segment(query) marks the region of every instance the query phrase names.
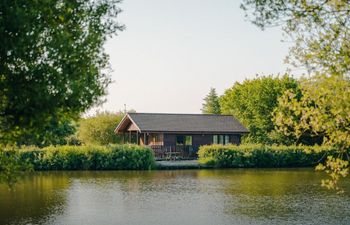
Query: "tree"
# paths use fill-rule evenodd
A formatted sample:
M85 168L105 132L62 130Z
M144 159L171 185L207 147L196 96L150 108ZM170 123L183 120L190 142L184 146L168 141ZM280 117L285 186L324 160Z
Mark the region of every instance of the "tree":
M102 113L98 113L92 117L84 118L79 121L79 125L77 135L78 139L84 144L92 144L105 145L115 143L121 143L123 138L119 135L115 135L114 131L116 127L121 120L125 114L119 113L104 112Z
M291 37L295 44L291 50L287 61L296 66L304 66L311 72L317 71L329 74L345 74L349 75L350 67L350 40L349 36L350 32L350 0L314 0L306 1L284 0L243 0L242 8L246 11L248 16L252 19L253 23L262 28L281 25L286 34Z
M219 114L221 113L219 101L219 98L216 92L215 88L210 88L210 91L208 95L203 99L204 101L204 103L202 105L202 109L201 109L203 114Z
M78 118L80 114L93 105L99 104L106 92L106 87L110 83L108 57L103 48L106 39L117 31L124 29L115 20L120 11L118 7L119 0L60 0L35 1L19 0L2 0L0 4L0 37L1 43L0 50L0 143L16 143L25 144L48 143L62 134L56 130L65 129L70 125L71 121Z
M253 22L262 28L275 25L282 25L286 34L291 36L295 42L294 46L286 60L296 66L304 65L313 76L303 82L302 95L288 91L280 100L280 108L275 116L279 129L287 134L298 137L306 132L316 134L325 133L324 144L332 144L339 148L339 158L329 157L325 165L317 167L325 170L331 176L330 180L323 181L323 185L336 190L339 177L348 174L349 157L345 162L343 158L349 137L348 130L343 125L348 125L348 117L345 116L348 111L348 106L344 100L348 100L349 91L348 86L350 71L350 43L349 39L350 27L350 0L314 0L310 1L278 0L261 1L257 0L244 0L242 7L248 15L253 17ZM299 125L294 120L302 122ZM336 82L340 82L339 87Z
M34 133L24 132L20 135L16 137L16 143L18 146L27 145L33 145L41 147L51 145L63 145L68 144L67 138L73 135L76 131L76 122L71 120L70 118L53 118L46 125L42 127L43 132L38 133Z
M324 135L323 145L335 146L339 153L338 158L328 157L326 162L326 166L322 165L318 166L318 169L326 170L331 179L323 180L323 185L329 188L339 190L337 183L341 176L346 176L348 172L350 147L350 80L348 77L336 75L334 76L317 75L309 78L302 79L301 84L301 95L291 90L286 91L278 101L279 105L274 112L274 119L277 129L282 132L287 136L294 136L298 138L306 132L315 135Z
M265 143L272 143L280 140L274 140L271 136L271 134L274 130L274 125L272 121L272 113L278 102L277 100L285 91L290 89L295 90L298 86L297 81L293 78L287 75L280 77L276 77L270 76L260 77L250 80L246 80L242 83L237 82L229 89L225 91L224 95L220 99L220 103L223 114L230 114L236 117L240 121L249 129L250 133L245 140L246 142Z
M33 166L29 163L21 158L19 153L13 149L9 150L5 150L4 151L2 146L0 146L0 183L4 183L7 184L10 189L12 189L18 180L18 179L23 173L24 172L32 171L33 170Z

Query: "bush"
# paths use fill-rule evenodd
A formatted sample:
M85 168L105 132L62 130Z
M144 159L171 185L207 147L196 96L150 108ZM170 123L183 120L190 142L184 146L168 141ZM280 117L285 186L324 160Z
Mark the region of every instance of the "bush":
M35 170L113 170L136 169L150 169L154 167L154 159L153 152L150 148L134 145L110 145L108 146L66 146L48 147L41 149L32 147L19 150L20 156L22 159L27 161L32 164Z
M117 136L114 131L118 124L121 120L125 114L119 113L104 112L102 113L98 113L92 117L84 118L80 119L76 137L72 137L79 140L72 140L76 142L81 142L88 145L97 145L120 144L122 141L122 136L118 134Z
M324 159L326 154L333 154L336 150L329 147L319 146L278 146L256 145L242 145L238 146L234 145L208 145L200 147L198 154L200 163L203 164L221 168L253 167L301 167L314 166Z

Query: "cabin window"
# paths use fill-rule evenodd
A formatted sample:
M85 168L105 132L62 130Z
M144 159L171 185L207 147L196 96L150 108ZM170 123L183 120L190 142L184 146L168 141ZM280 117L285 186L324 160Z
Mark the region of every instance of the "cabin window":
M176 136L176 145L182 145L191 146L192 144L192 136L188 135L180 135Z
M185 136L185 145L190 146L188 145L192 145L192 136Z
M131 132L130 135L131 135L130 140L131 142L129 143L133 144L137 144L137 134L133 132Z
M223 145L230 144L229 137L229 135L213 135L213 144L221 144Z
M150 134L149 137L149 144L154 145L163 145L163 134L159 134L153 133L154 134Z
M218 144L219 143L218 140L218 135L213 135L213 144Z
M230 136L226 135L225 136L225 140L224 141L226 145L229 144L230 144Z

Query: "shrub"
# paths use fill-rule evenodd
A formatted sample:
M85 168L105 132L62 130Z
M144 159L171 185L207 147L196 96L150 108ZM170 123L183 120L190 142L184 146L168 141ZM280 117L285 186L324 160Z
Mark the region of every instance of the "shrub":
M336 151L330 147L318 146L278 146L256 145L247 145L238 146L234 145L209 145L200 147L198 154L200 163L217 167L224 168L247 167L299 167L314 166L324 159L326 154L332 154Z
M33 148L33 147L19 150L22 159L27 161L32 164L35 170L113 170L136 169L150 169L154 167L154 158L152 150L146 147L134 145L111 145L107 146L66 146L48 147L41 149Z
M79 124L77 131L77 136L71 138L73 143L76 142L80 143L81 142L88 145L97 145L120 144L122 141L122 136L114 134L114 130L122 118L123 118L124 114L120 113L102 112L104 113L98 113L92 117L84 118L80 119Z

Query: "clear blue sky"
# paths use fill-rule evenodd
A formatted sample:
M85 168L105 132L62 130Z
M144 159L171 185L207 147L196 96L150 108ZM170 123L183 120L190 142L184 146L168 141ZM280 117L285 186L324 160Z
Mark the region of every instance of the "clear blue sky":
M282 33L280 28L269 29L262 31L246 19L243 10L239 9L240 0L125 0L120 6L124 11L119 17L119 22L126 25L126 30L109 40L105 47L110 56L110 62L113 70L112 77L113 81L108 90L107 102L98 108L102 110L117 111L123 109L125 103L128 109L134 109L138 112L162 112L199 113L203 102L202 100L209 91L210 87L216 88L219 95L236 82L259 75L277 74L285 72L287 67L283 62L290 44L282 42Z

